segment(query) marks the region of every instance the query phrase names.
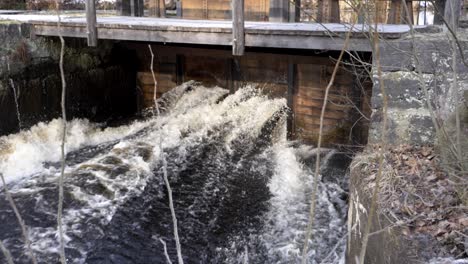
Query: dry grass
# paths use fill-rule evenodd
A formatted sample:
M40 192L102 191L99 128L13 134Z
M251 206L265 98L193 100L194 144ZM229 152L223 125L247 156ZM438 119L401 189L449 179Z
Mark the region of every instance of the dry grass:
M468 209L457 194L458 185L453 182L450 174L445 171L440 155L431 147L421 147L406 145L402 145L385 152L378 201L378 214L386 217L394 226L403 227L403 234L409 236L417 234L427 234L433 236L440 244L443 252L459 257L468 257L464 247L464 240L468 231L468 219L467 215ZM378 157L377 146L370 146L360 155L356 156L351 166L353 178L353 184L362 190L362 193L371 193L375 185L376 174L378 169Z

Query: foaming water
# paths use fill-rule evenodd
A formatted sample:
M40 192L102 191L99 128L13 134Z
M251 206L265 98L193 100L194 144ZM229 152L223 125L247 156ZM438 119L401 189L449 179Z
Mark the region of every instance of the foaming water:
M270 99L262 95L254 87L246 87L229 96L227 90L216 87L208 88L189 82L174 89L159 100L164 113L159 117L149 117L131 124L113 128L105 128L85 120L70 120L67 147L67 165L65 178L64 223L66 239L66 254L70 263L165 263L164 248L160 241L166 241L168 253L174 262L176 258L171 219L162 174L161 152L166 155L169 180L172 187L184 258L187 263L272 263L299 263L307 220L314 169L308 166L317 155L316 150L301 145L297 146L286 140L287 101L280 99ZM15 199L29 229L32 246L42 263L55 263L58 259L58 246L55 222L60 136L60 119L46 123L41 123L27 131L0 138L0 173L6 176ZM319 263L327 256L325 263L340 263L345 247L340 245L334 252L329 252L345 233L345 192L337 181L322 180L319 187L317 221L310 253L310 263ZM6 203L0 202L0 217L6 224L0 226L0 238L13 253L17 262L27 261L14 216ZM326 161L337 155L332 149L321 152L324 168L329 166ZM330 174L329 177L343 177L344 169Z

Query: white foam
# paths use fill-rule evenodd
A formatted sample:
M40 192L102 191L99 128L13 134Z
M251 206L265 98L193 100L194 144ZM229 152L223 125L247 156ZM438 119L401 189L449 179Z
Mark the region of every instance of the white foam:
M56 162L60 160L60 154L62 123L61 119L55 119L49 122L41 122L27 130L14 134L8 136L0 137L0 171L5 177L7 183L17 180L23 177L43 171L43 162ZM137 131L147 125L147 121L143 122L136 122L132 124L118 127L111 127L103 129L97 124L84 119L75 119L68 122L67 127L66 152L73 151L85 146L97 145L97 144L122 138Z

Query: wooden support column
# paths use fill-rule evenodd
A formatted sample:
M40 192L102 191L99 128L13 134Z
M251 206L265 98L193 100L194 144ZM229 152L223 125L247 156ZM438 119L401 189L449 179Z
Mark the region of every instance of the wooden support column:
M233 40L232 44L233 50L233 56L240 56L244 55L245 49L245 35L244 28L245 24L244 17L244 0L232 0L233 20L232 33L233 31Z
M339 23L340 21L340 15L339 0L318 0L318 12L317 21L323 23Z
M183 1L179 0L177 1L176 2L176 15L178 18L182 18L183 16L183 11L182 13L183 9L182 2Z
M457 30L463 5L463 4L462 0L448 0L450 1L446 1L446 3L444 13L444 18L445 20L452 30Z
M287 0L270 0L269 21L274 22L288 22L289 20L289 1Z
M290 2L289 13L289 22L300 22L301 16L301 0L293 0Z
M404 24L413 23L414 20L413 15L413 6L412 1L405 1L407 8L409 12L409 20L404 8L402 0L392 0L389 13L388 15L387 24Z
M289 109L290 110L288 114L287 125L287 134L289 139L293 139L294 137L295 132L294 121L294 97L296 93L296 80L297 66L289 61L288 68L288 76L287 74L288 87L287 102Z
M118 5L120 8L120 12L122 16L137 16L139 17L144 15L144 0L121 0L120 5Z
M150 0L149 3L149 15L153 17L165 17L165 1L163 0Z
M96 15L95 0L86 0L86 11L87 31L87 40L88 46L95 47L97 46L98 39L97 30L97 20Z
M185 79L184 77L185 73L185 59L184 55L178 54L176 56L176 81L177 85L184 83Z

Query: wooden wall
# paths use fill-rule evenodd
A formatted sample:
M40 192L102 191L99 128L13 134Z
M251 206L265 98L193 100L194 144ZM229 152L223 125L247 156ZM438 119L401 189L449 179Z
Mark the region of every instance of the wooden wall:
M161 46L154 45L153 49L158 57L155 64L156 76L158 83L158 96L174 87L179 83L190 80L196 80L201 82L206 86L220 86L234 91L246 84L255 85L267 95L273 98L286 98L292 111L289 123L289 133L292 139L298 139L311 144L315 144L318 138L321 111L326 87L330 79L333 68L333 62L329 57L313 55L305 56L247 52L245 56L238 58L231 57L230 50ZM353 73L345 68L340 68L330 92L326 110L323 131L323 137L325 145L339 144L349 144L358 142L366 136L358 131L359 127L366 128L365 119L360 117L355 107L359 107L361 112L370 114L369 102L371 86L364 89L357 85L357 79ZM139 55L141 67L138 76L138 82L143 96L143 107L152 106L154 84L149 68L150 63L145 45L133 44ZM359 118L362 122L356 122Z
M183 18L194 19L226 20L232 18L231 9L231 0L184 0L182 4L182 14ZM268 21L269 7L270 0L245 0L245 19L249 21Z

